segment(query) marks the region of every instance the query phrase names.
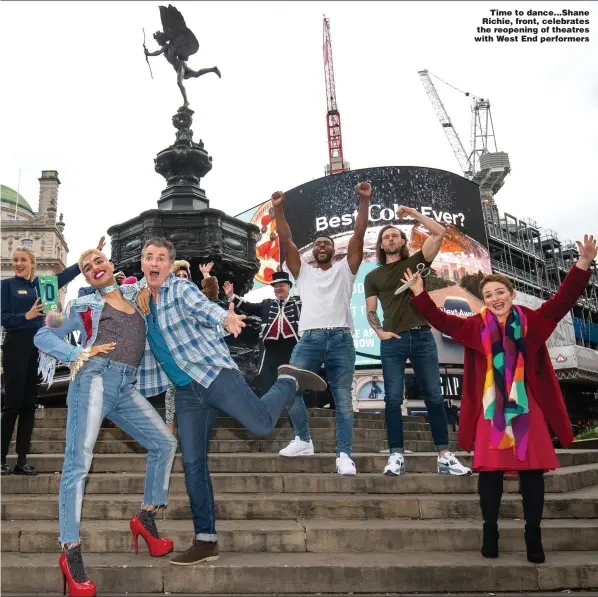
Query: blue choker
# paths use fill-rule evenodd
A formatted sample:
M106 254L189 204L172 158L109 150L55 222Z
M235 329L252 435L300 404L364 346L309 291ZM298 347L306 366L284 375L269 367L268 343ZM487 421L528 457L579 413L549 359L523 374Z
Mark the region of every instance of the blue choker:
M103 295L119 289L119 285L115 283L115 284L109 286L104 288L99 289L99 292Z

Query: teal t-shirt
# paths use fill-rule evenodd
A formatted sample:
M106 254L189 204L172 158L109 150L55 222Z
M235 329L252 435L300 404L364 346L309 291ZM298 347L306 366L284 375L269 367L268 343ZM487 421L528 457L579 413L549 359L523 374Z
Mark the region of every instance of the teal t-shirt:
M150 301L150 314L146 316L147 324L147 338L151 349L156 359L160 364L169 378L176 386L180 387L185 386L191 383L194 380L178 366L169 349L158 324L157 308L153 301Z

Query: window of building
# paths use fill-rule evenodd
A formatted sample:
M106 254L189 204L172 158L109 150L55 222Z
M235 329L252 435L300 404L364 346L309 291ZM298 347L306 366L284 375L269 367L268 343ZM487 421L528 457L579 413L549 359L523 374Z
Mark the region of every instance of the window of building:
M33 241L29 239L24 239L21 244L22 244L22 246L29 248L33 248Z

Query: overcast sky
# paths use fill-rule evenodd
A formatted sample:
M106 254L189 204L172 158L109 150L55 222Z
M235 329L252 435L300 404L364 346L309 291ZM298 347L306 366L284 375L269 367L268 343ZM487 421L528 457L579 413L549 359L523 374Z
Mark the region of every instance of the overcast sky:
M540 226L556 229L562 239L579 239L585 231L598 233L598 69L598 4L591 2L337 2L175 2L198 39L201 49L188 61L191 68L219 66L223 79L210 75L186 82L191 107L195 110L193 129L213 157L213 169L202 182L212 205L234 215L264 200L276 189L286 190L323 175L327 160L326 105L322 52L322 14L330 17L338 103L342 120L344 155L354 169L385 165L433 167L462 173L416 72L425 68L458 88L490 99L499 150L509 153L513 170L496 199L502 212L535 218ZM174 71L162 56L151 59L153 81L142 51L143 27L150 51L158 48L151 34L161 28L157 2L3 2L0 8L0 50L2 54L1 133L1 182L16 189L21 169L20 191L36 210L40 171L58 169L60 179L59 212L64 213L70 264L109 227L154 207L166 182L152 169L155 154L175 141L171 118L182 103ZM492 9L560 10L591 10L591 43L474 43L475 29ZM438 91L466 148L470 141L470 100L451 88L437 82ZM69 286L69 298L75 297L82 278Z

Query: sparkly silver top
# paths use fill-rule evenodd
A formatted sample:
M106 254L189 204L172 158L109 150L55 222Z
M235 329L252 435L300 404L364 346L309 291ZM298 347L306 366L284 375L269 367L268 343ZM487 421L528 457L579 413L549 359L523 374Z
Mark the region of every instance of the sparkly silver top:
M136 311L131 315L112 307L109 303L105 302L101 315L97 335L94 346L116 342L116 346L113 350L102 356L111 360L129 365L134 367L138 367L143 356L146 338L146 330L144 318Z

